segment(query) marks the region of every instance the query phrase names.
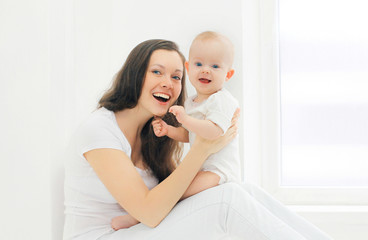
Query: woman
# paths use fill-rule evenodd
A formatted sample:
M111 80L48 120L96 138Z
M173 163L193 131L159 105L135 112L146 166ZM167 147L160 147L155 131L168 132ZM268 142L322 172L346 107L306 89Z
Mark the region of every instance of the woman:
M179 165L180 147L169 138L156 138L153 133L151 123L155 116L160 116L175 126L175 119L166 114L168 109L173 104L182 105L185 97L185 88L184 57L173 42L162 40L149 40L140 44L132 50L123 67L118 74L112 87L100 100L99 107L78 130L72 140L66 161L65 197L66 215L64 234L64 239L84 240L103 239L222 239L226 237L232 239L329 239L316 229L292 213L258 189L234 184L226 184L210 189L177 203L188 188L203 163L209 155L218 151L235 137L237 128L233 125L220 139L212 141L197 138L188 153ZM128 213L141 223L129 228L115 231L110 227L111 218ZM238 115L236 112L233 119L235 124Z

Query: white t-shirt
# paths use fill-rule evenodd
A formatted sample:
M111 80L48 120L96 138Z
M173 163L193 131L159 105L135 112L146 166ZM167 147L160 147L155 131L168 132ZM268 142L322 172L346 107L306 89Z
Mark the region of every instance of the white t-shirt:
M212 121L222 129L224 134L231 125L231 120L236 109L239 105L237 100L232 96L230 92L223 88L219 91L213 94L206 100L199 103L193 101L197 96L196 94L185 101L185 109L187 114L197 119L206 119ZM210 156L205 162L201 170L214 172L220 176L220 180L219 184L232 181L239 182L241 173L240 172L239 145L238 135L236 138L220 151L217 153ZM194 142L195 134L189 131L189 139L191 145Z
M111 219L116 216L127 214L125 210L121 207L109 192L97 176L92 168L83 155L85 153L93 149L106 148L117 149L123 151L130 157L131 153L131 148L129 143L117 124L114 113L104 108L100 108L91 114L91 115L79 128L73 137L65 157L65 181L64 185L65 199L65 213L64 240L74 239L75 240L93 240L112 230L110 226ZM136 168L143 179L148 188L151 189L159 183L150 171L146 171Z

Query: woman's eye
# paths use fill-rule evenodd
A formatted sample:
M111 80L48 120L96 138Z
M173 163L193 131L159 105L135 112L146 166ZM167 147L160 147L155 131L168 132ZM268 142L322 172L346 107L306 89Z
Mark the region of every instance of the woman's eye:
M211 67L215 68L219 68L219 66L215 64Z
M155 74L161 74L161 72L157 70L156 70L151 71Z
M180 80L182 79L178 76L177 76L172 77L176 80Z
M194 64L197 66L202 66L202 64L198 62Z

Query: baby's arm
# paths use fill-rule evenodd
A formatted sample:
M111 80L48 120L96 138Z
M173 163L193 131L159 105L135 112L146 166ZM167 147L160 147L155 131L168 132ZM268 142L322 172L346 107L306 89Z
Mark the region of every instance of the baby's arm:
M220 176L219 176L215 173L208 171L200 171L193 180L192 182L184 194L181 198L181 200L182 200L195 194L210 188L217 186L220 180Z
M138 221L134 218L128 214L126 215L118 216L113 218L111 222L111 227L116 231L120 229L127 228L128 228L139 223L139 221Z
M159 118L155 118L152 122L154 132L157 137L167 136L177 141L182 142L189 142L189 139L188 132L185 128L181 127L174 127L167 124L166 123L166 122Z
M211 121L209 120L203 120L194 118L186 114L184 108L181 106L173 106L168 110L171 112L175 115L179 123L183 124L187 130L193 132L198 135L204 138L212 140L217 138L221 136L223 134L223 130L217 125Z

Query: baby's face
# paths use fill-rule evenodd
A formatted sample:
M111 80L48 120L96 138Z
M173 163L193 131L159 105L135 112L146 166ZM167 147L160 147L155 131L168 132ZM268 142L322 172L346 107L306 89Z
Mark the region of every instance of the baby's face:
M196 40L192 45L190 50L189 59L187 67L189 79L190 81L197 91L197 95L203 95L208 96L220 90L223 86L224 82L228 80L227 75L231 67L232 57L231 49L223 42L219 40L213 39L208 40Z

